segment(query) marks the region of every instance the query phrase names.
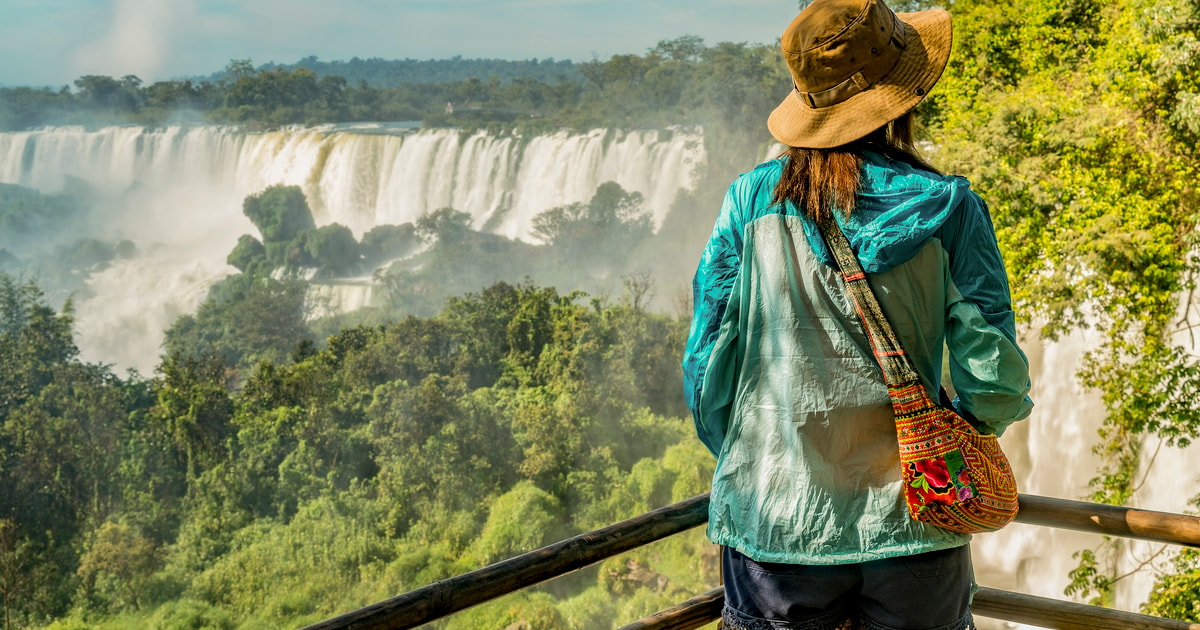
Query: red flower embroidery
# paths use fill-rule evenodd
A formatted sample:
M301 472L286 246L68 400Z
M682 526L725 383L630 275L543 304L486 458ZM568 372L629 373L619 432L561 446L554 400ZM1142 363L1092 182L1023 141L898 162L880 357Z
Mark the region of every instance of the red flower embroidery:
M944 460L940 458L924 460L912 463L916 472L924 476L930 486L936 489L944 489L950 485L950 473Z

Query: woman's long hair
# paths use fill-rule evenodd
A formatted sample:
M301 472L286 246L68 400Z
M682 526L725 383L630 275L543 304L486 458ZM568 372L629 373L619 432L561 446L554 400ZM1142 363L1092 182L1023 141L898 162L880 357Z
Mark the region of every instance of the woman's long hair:
M790 147L787 151L782 175L773 192L773 203L792 202L813 220L819 221L832 215L835 208L849 215L855 208L860 181L863 150L872 150L894 160L901 161L922 169L939 172L918 155L913 143L913 114L909 112L859 140L841 146L828 149L817 149Z

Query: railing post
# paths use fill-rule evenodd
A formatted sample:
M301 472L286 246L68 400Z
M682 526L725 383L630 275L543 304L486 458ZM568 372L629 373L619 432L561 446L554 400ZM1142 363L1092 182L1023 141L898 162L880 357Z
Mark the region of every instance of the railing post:
M1060 630L1200 630L1200 624L1172 620L1141 614L989 588L981 588L974 598L972 610L982 616Z
M1196 547L1200 547L1200 517L1153 511L1121 506L1115 506L1031 495L1020 495L1017 522L1035 525L1060 528Z
M628 625L623 626L618 630L693 630L701 627L720 617L724 602L724 594L723 587L718 587L708 591L701 595L659 612Z

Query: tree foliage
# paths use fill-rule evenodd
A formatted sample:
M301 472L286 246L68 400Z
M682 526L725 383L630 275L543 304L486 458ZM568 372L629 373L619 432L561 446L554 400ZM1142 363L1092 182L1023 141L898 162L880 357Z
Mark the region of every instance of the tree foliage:
M1176 556L1173 562L1172 571L1159 577L1142 611L1147 614L1193 623L1200 622L1200 584L1200 556L1195 549L1185 549Z
M305 262L333 276L344 276L357 269L362 258L359 246L352 233L347 227L335 223L301 233L298 238L303 247L303 251L306 256Z
M260 360L284 362L301 341L312 338L306 323L308 313L307 284L297 280L283 280L240 274L228 278L212 288L208 298L193 315L182 316L166 332L164 347L168 356L180 355L188 359L214 355L230 366L252 366Z
M243 204L243 212L254 224L262 235L264 244L289 243L302 231L315 229L316 225L302 190L297 186L275 185L246 198Z
M77 572L84 582L84 589L90 593L94 592L115 603L139 609L147 583L159 564L160 552L153 542L129 525L110 522L105 522L96 532L86 552L82 554Z
M600 184L589 203L576 203L550 209L534 217L532 234L541 241L551 246L562 255L570 257L576 264L592 273L604 273L621 266L622 262L615 253L635 249L639 243L652 235L652 226L650 218L643 208L643 196L639 193L625 191L619 184L610 181Z
M30 252L29 244L53 237L55 231L79 218L83 213L80 200L71 192L71 187L58 195L45 195L34 190L11 184L0 184L0 249L5 249L22 256Z
M256 263L266 260L266 249L262 242L250 235L242 235L239 239L237 244L227 257L227 263L243 272L251 271Z
M405 224L400 226L392 225L380 225L373 228L364 234L359 244L363 259L363 264L369 267L374 266L392 259L399 258L411 253L418 247L420 238L416 235L415 227L411 224Z
M552 82L563 76L571 77L576 74L575 64L568 60L540 59L516 60L451 58L438 60L387 60L376 58L367 59L353 58L347 61L322 61L313 55L288 65L264 64L261 69L282 69L307 68L321 77L330 75L345 78L348 83L355 84L363 82L376 87L391 87L402 84L441 84L482 77L495 77L501 82L528 80ZM254 67L245 59L246 73L254 73ZM220 76L213 75L212 79L219 80Z

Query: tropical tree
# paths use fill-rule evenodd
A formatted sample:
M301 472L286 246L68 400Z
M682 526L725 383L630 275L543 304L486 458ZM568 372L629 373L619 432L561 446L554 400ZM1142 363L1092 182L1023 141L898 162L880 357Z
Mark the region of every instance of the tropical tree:
M639 243L652 235L651 220L643 205L643 196L636 192L627 192L618 183L609 181L601 184L587 204L575 203L557 207L537 215L533 222L533 235L544 243L554 248L560 257L572 260L578 267L594 274L602 275L623 264L623 254L636 248Z
M87 592L97 592L122 604L140 609L145 588L160 561L159 549L146 537L129 525L107 521L97 530L87 550L82 554L78 571Z
M259 230L266 244L286 243L293 240L302 230L311 230L317 228L302 190L297 186L276 185L269 187L258 193L248 196L243 203L243 212Z

